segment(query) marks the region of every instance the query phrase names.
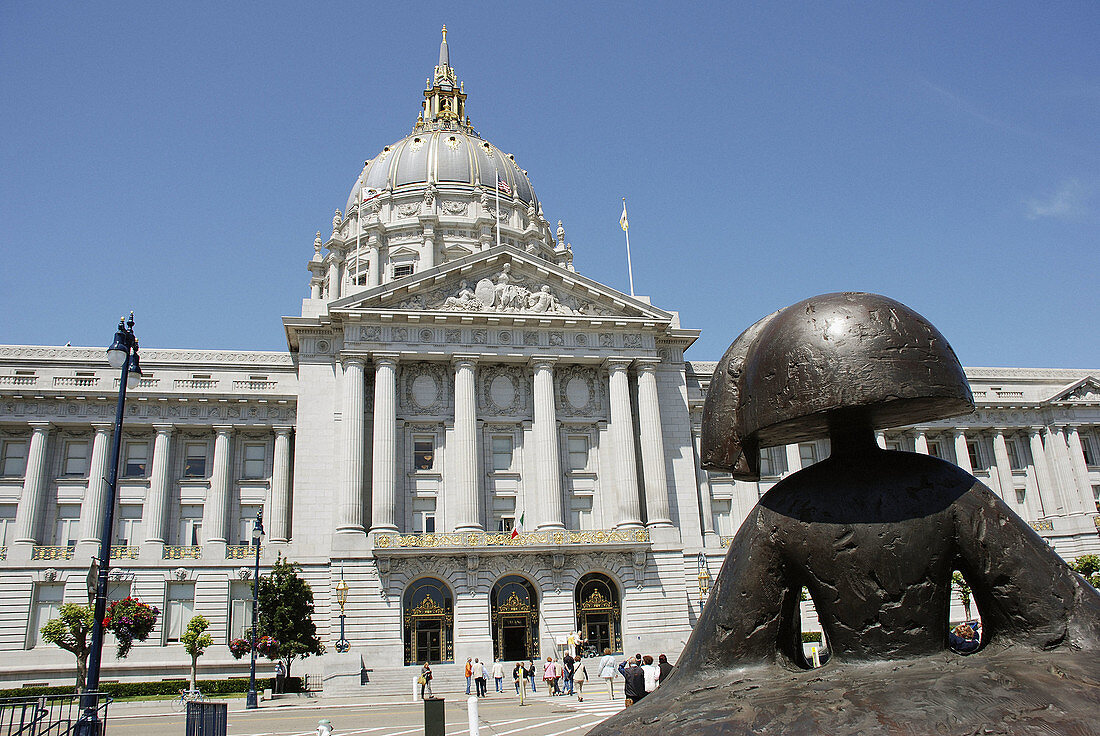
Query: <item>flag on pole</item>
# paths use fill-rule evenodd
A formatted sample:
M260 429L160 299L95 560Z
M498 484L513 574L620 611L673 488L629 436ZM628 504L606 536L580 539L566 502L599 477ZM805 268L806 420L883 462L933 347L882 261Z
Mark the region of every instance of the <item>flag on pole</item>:
M511 188L506 180L500 179L498 174L498 179L497 183L498 189L506 194L511 195Z
M625 197L623 199L623 208L620 220L620 225L625 234L630 290L630 295L634 297L634 288L630 250L627 213Z
M515 539L519 536L521 532L521 528L525 521L525 512L521 512L521 514L513 528L510 539Z
M628 230L628 220L625 199L623 201L623 208L622 213L620 219L620 224L621 228L624 232Z

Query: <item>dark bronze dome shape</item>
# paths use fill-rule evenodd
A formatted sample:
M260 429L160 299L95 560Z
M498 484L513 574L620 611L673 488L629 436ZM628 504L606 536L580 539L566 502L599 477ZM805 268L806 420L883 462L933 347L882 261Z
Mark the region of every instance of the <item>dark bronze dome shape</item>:
M980 481L954 465L927 455L883 450L875 442L874 428L931 420L970 411L972 397L954 352L927 320L897 302L870 294L830 294L801 302L760 321L735 341L716 371L704 409L704 459L713 466L752 475L757 447L830 436L831 456L784 479L765 494L740 527L672 679L644 699L589 732L593 735L656 736L759 734L1100 734L1100 594L1069 568L1030 527ZM947 649L952 570L963 571L982 616L982 648L965 657ZM808 587L830 646L831 658L821 669L811 669L801 651L799 593Z

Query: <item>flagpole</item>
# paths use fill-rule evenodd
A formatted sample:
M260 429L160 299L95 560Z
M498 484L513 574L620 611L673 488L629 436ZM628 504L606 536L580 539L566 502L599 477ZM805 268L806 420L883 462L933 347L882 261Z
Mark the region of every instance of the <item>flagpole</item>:
M366 188L361 186L360 198L360 202L357 208L356 227L355 273L351 283L353 287L358 286L360 271L360 239L362 228L362 209L365 199Z
M623 228L626 238L626 248L628 264L628 270L630 289L630 296L635 296L632 272L632 267L629 240L629 233L628 226L625 225L626 221L626 202L624 196L623 201L623 216L622 218Z
M501 243L500 222L500 208L499 185L500 181L499 176L499 172L495 172L496 178L495 197L496 195L496 245L499 247Z

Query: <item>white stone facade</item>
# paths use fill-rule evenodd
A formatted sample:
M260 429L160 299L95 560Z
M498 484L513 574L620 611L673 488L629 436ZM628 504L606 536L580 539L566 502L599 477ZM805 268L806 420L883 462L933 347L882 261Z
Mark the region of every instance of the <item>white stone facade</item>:
M763 492L784 475L828 455L827 441L765 450L764 480L745 484L698 468L698 441L702 402L714 364L683 360L698 332L680 327L678 315L577 274L561 225L552 233L525 172L471 129L445 44L414 133L367 162L327 243L317 237L301 317L284 317L289 353L143 350L144 378L127 400L115 519L114 595L131 592L166 612L150 638L121 663L106 651L104 679L184 676L189 660L175 640L181 620L195 613L208 617L216 644L200 662L204 677L244 672L223 645L243 628L250 601L248 527L262 507L267 533L260 566L269 567L279 554L300 563L315 593L318 633L329 648L340 634L333 587L342 576L350 584L345 631L353 649L376 669L424 659L463 662L466 656L543 657L574 629L624 651L678 654L699 612L699 554L715 577L733 533ZM101 348L0 346L0 683L71 682L72 655L38 641L37 630L62 601L85 602L88 561L96 555L118 381ZM934 454L972 470L1067 558L1100 551L1096 525L1100 462L1100 371L968 368L978 407L972 416L884 433L883 446ZM307 660L295 673L321 670L317 660Z

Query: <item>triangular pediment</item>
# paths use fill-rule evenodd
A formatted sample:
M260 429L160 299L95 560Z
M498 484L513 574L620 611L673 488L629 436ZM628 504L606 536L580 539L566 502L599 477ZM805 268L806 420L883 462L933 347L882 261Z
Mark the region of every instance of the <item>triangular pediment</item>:
M1100 403L1100 379L1090 375L1083 378L1061 389L1047 401L1050 403Z
M349 312L423 312L477 315L608 319L613 318L666 322L673 320L673 314L574 272L509 246L505 245L469 255L406 278L347 296L331 304L328 313Z

